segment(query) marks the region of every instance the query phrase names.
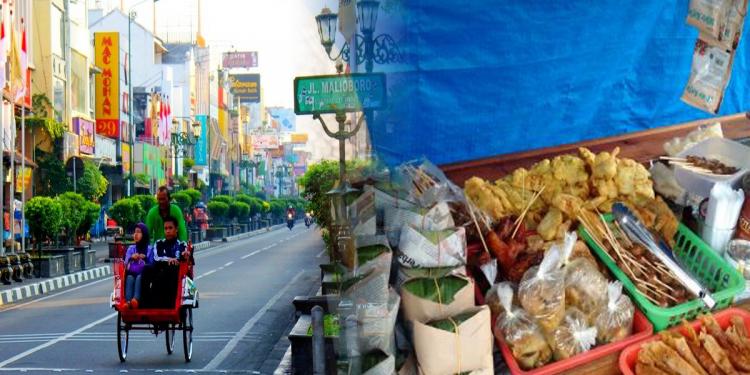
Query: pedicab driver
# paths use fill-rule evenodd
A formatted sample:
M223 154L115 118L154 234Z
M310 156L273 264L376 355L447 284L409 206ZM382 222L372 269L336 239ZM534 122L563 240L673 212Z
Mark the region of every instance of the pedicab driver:
M166 218L171 217L177 221L177 239L183 242L188 242L188 233L183 213L179 206L171 203L171 198L169 190L165 185L158 188L157 195L158 204L150 209L146 218L146 223L153 242L165 238L164 223Z
M173 217L168 217L162 221L164 222L163 230L166 237L155 242L153 253L155 268L155 272L153 282L153 290L154 296L159 305L163 307L169 307L173 305L176 297L180 260L186 260L190 259L190 254L187 250L187 243L178 239L178 219Z

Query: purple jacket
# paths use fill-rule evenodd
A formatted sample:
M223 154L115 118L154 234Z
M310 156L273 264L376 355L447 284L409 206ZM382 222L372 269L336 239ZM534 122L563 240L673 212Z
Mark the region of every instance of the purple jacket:
M147 265L152 265L154 262L154 254L152 245L147 245L146 258L143 260L134 261L131 257L137 252L136 245L130 245L126 253L125 258L126 272L133 274L140 274Z

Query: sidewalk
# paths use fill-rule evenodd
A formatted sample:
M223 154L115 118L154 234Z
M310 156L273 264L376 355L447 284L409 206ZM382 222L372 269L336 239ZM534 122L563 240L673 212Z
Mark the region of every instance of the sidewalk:
M108 242L103 239L99 241L94 240L91 244L91 249L95 250L97 262L93 268L53 278L40 278L26 279L21 282L13 282L8 285L0 284L0 306L14 303L37 296L47 294L53 291L70 287L80 283L111 276L111 269L109 261L109 249ZM195 253L224 243L252 237L269 232L268 228L228 237L222 240L201 242L193 245ZM270 227L270 232L285 227L285 223Z

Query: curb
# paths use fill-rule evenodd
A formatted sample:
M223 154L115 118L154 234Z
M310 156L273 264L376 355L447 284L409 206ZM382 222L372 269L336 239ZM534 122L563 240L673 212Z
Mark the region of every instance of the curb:
M211 241L202 241L202 242L191 245L193 246L193 251L197 251L206 249L207 248L211 247Z
M86 281L98 279L111 274L111 268L108 266L101 266L92 269L78 272L38 282L28 285L21 286L8 290L0 292L0 306L16 302L36 296L46 294L55 290L64 288Z

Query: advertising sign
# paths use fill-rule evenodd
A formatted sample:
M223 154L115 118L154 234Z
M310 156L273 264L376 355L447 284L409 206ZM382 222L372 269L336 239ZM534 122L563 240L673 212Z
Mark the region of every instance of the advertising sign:
M262 150L275 149L279 148L279 140L277 136L273 135L252 135L253 143L253 149L258 150Z
M95 138L96 145L95 150L95 156L101 159L104 164L112 165L116 163L116 142L115 140L96 135Z
M274 107L269 107L267 110L271 119L273 128L277 128L285 132L292 132L296 130L296 115L293 110L288 108ZM274 125L273 122L277 122Z
M200 124L201 128L200 133L201 135L198 139L194 147L194 157L195 165L202 166L207 165L207 156L208 152L207 147L207 137L208 133L207 116L205 115L197 115L196 119Z
M103 72L95 76L96 101L95 105L96 123L96 133L105 136L116 139L119 135L119 119L120 109L119 96L120 92L119 85L120 80L119 63L119 33L115 32L94 32L95 56L95 63Z
M122 157L121 156L122 163L123 175L127 176L128 175L130 174L130 145L126 143L121 143Z
M229 74L228 81L231 94L236 98L238 97L241 102L245 102L260 103L260 74Z
M94 123L90 121L80 118L73 118L73 125L75 130L76 128L79 136L79 152L83 154L87 154L91 155L94 154L95 145L94 128Z
M257 51L248 51L246 52L227 52L223 53L222 64L223 68L254 68L258 66L258 55Z
M381 109L386 103L386 79L384 73L365 73L361 74L331 75L320 76L296 77L294 81L294 97L295 113L299 115L319 113L335 113L340 110L347 111L359 111L369 109Z
M305 144L308 142L308 138L309 138L307 133L293 133L292 135L291 133L291 138L290 143L295 144Z
M23 170L23 174L21 168L16 168L16 182L15 180L16 185L15 189L19 192L24 190L24 187L30 186L31 184L32 173L32 169L28 167Z

